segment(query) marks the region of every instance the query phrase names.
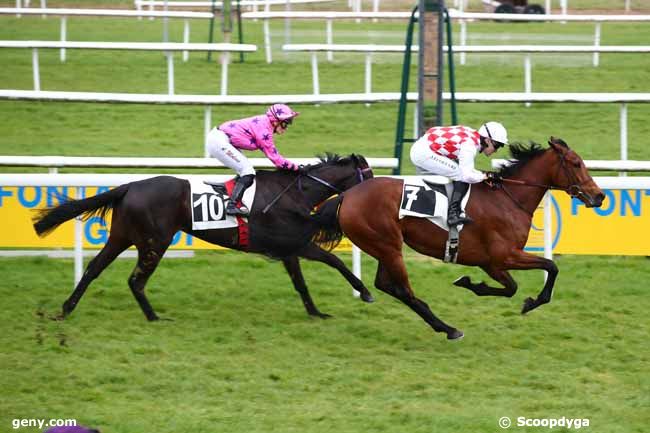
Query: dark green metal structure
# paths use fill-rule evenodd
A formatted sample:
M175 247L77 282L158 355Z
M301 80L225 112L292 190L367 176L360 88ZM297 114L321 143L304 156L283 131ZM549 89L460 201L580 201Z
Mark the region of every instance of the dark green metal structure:
M458 124L455 96L455 87L452 42L451 22L448 11L444 6L444 1L434 0L420 0L420 4L413 9L407 29L403 66L400 101L399 105L394 156L400 161L399 165L392 173L397 175L401 173L401 159L403 151L404 143L413 143L415 139L405 137L405 123L408 100L407 96L409 87L414 27L419 22L418 101L418 117L417 122L418 136L422 135L430 127L442 124L443 106L442 94L443 86L443 24L446 23L446 34L448 53L449 84L451 95L451 116L452 124ZM415 18L418 11L424 11L419 18Z

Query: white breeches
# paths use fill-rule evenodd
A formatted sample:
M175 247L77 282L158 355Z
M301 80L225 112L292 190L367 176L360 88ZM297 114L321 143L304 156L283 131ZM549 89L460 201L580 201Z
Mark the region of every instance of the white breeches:
M255 175L255 170L249 160L236 148L231 144L227 135L219 129L215 128L210 131L207 137L207 148L210 156L219 160L226 166L236 171L239 176L251 175Z
M437 154L430 149L428 140L425 136L414 143L411 148L410 153L410 158L414 165L429 174L446 176L454 181L461 181L461 170L457 162L444 156Z

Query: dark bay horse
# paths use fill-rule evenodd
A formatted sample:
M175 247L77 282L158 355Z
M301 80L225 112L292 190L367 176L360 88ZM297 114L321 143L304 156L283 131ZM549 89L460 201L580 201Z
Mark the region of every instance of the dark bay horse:
M568 147L564 141L551 137L550 148L545 149L535 144L529 146L511 145L512 164L502 168L498 174L504 179L501 183L490 185L483 183L473 184L466 210L475 222L465 226L460 233L460 248L457 263L470 266L478 266L504 287L492 287L483 282L473 283L468 276L459 277L453 284L468 289L480 296L502 296L511 297L516 293L517 285L507 270L544 269L548 274L547 281L536 299L526 298L521 313L526 313L550 301L558 269L552 260L524 252L531 225L533 213L548 189L560 189L581 200L588 207L600 207L605 196L592 179L579 155ZM443 258L448 233L426 219L410 217L397 219L401 201L403 180L391 178L375 178L352 188L336 199L328 201L315 217L330 232L339 230L361 249L378 260L375 286L406 304L426 321L435 331L446 333L449 340L463 337L462 332L444 323L433 314L426 303L416 297L411 287L402 255L402 246L404 242L418 252L432 257Z
M68 201L56 207L41 210L34 220L34 228L39 236L44 236L66 221L81 215L88 217L94 214L104 215L112 208L112 219L109 238L103 249L89 263L80 281L68 299L64 302L61 319L71 313L92 281L121 253L134 244L138 251L138 262L128 280L129 287L148 320L158 319L144 292L145 284L156 268L176 232L183 231L208 242L241 251L238 228L200 231L192 231L190 187L189 181L169 176L160 176L122 185L105 193L84 199ZM302 274L299 257L322 262L337 269L360 294L363 301L372 302L372 296L364 285L336 256L314 244L311 240L318 227L308 216L312 208L331 195L345 190L374 176L364 156L354 154L344 158L328 154L319 164L307 167L303 172L285 171L258 171L256 192L249 219L249 243L245 251L264 254L282 261L308 313L313 316L328 317L316 307L309 293Z

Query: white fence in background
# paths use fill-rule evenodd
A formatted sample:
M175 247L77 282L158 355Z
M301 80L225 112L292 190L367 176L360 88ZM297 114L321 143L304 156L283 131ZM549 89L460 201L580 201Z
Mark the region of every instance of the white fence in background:
M271 37L269 19L284 19L287 23L292 19L326 20L326 44L333 44L333 20L344 20L406 20L411 16L410 12L326 12L292 11L272 12L246 12L241 15L243 19L263 20L266 61L270 63L272 59L271 50ZM550 15L467 13L451 9L450 14L451 18L459 21L460 25L459 46L467 45L467 22L483 20L529 21L590 22L595 22L594 47L600 46L601 24L605 22L650 22L650 15ZM86 9L70 9L56 8L52 9L24 8L0 8L0 14L56 16L61 16L61 41L66 39L66 16L138 17L161 18L165 19L174 18L185 18L184 43L189 42L189 19L209 19L213 17L212 12L149 11ZM288 23L285 27L285 43L290 43ZM464 64L464 55L462 55L460 64Z
M190 51L218 51L224 53L221 57L221 95L226 95L228 86L228 68L230 56L230 52L253 52L257 50L256 45L244 44L216 43L209 44L205 43L148 43L126 42L96 42L44 41L0 41L0 48L32 48L32 59L34 90L41 91L38 49L61 49L60 59L63 63L66 58L66 49L126 50L145 51L164 51L167 59L168 79L168 95L174 95L174 74L173 51L182 51L186 53Z
M154 0L135 0L134 4L137 10L148 8L149 10L153 10L157 7L162 8L166 7L171 8L195 8L199 7L210 8L213 6L220 10L223 6L223 1L214 1L214 5L212 1L176 1ZM264 6L266 10L273 5L289 6L295 4L305 4L331 2L336 0L238 0L239 5L244 7L251 6L255 7Z
M144 17L148 17L149 19L162 18L163 22L163 42L169 42L168 29L168 18L184 18L183 43L189 43L190 33L189 19L212 19L215 15L211 12L184 12L162 11L143 11L123 10L101 9L68 9L64 8L46 9L38 9L32 8L28 9L18 8L0 8L0 15L4 15L15 14L19 17L23 15L40 15L44 18L48 16L58 16L61 18L60 25L60 41L65 41L67 37L67 19L69 16L76 17L82 17L86 16L115 18L118 17L134 17L140 20ZM183 60L187 60L187 55L185 52Z
M452 51L456 53L518 53L527 54L524 58L524 90L527 94L532 92L532 68L531 53L594 53L594 66L598 66L598 53L650 53L650 46L558 46L522 45L516 46L494 45L481 45L479 46L453 46ZM342 44L286 44L281 48L287 52L307 52L311 53L313 91L316 95L320 93L320 85L318 67L318 58L317 53L326 51L328 60L332 60L332 52L359 53L365 53L365 93L372 93L372 55L376 53L404 53L406 47L402 45ZM419 46L412 46L413 51L419 51ZM446 45L443 51L448 52Z
M103 168L208 168L223 169L228 168L219 161L213 158L180 158L158 157L78 157L56 156L0 156L0 166L27 167L45 167L50 169L50 173L56 173L56 169L68 167ZM365 158L372 168L396 168L398 164L398 158ZM257 168L275 168L272 162L266 158L248 158L252 165ZM291 158L291 161L301 165L317 164L321 161L317 158Z
M600 47L601 31L601 23L606 22L650 22L650 15L540 15L518 14L468 13L451 9L449 13L451 18L459 21L460 25L459 46L467 46L467 22L484 20L552 22L595 22L594 48ZM384 20L391 19L406 20L411 16L411 12L320 12L294 11L292 12L248 12L242 14L242 18L255 19L262 19L263 23L266 59L269 64L272 60L271 49L271 37L269 20L276 19L294 19L325 20L326 24L326 44L333 45L333 20L365 20L369 19L376 20L380 19ZM464 57L461 55L461 64L464 64Z
M207 136L211 128L211 105L265 105L281 102L291 104L363 103L396 102L400 100L400 93L321 94L315 95L227 95L223 96L211 95L177 95L113 93L68 92L12 90L0 90L0 100L26 100L70 102L159 104L198 105L205 106L204 117L204 144L207 145ZM457 102L478 103L525 103L529 102L550 103L620 103L620 160L628 160L628 130L627 121L628 103L650 103L650 93L505 93L483 92L459 92L455 94ZM417 100L417 92L408 92L407 98L410 103ZM448 101L452 98L450 93L444 91L443 100Z

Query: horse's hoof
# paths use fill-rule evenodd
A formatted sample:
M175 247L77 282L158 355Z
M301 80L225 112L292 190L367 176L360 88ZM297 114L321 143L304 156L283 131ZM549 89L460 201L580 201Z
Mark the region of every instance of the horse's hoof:
M371 303L375 302L375 300L373 296L368 292L369 293L361 293L361 296L360 296L363 301L367 303Z
M462 276L453 282L453 285L466 288L467 287L471 284L471 279L467 276Z
M524 300L524 301L522 309L521 314L525 314L530 311L536 307L536 304L534 299L530 297L529 297Z
M448 333L447 335L447 339L450 340L455 340L462 339L464 336L463 332L459 330L455 329L454 330Z

